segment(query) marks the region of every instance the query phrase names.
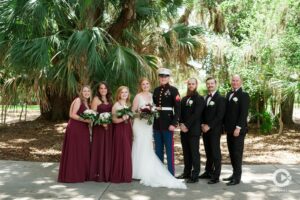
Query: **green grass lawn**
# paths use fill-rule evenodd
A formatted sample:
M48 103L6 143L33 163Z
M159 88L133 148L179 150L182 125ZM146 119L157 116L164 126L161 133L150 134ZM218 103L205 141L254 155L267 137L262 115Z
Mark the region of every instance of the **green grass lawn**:
M20 105L12 105L10 106L9 106L8 110L21 110L22 108L22 106ZM40 110L40 109L39 105L28 105L27 108L27 110ZM1 107L2 109L2 106ZM25 107L24 108L25 110Z

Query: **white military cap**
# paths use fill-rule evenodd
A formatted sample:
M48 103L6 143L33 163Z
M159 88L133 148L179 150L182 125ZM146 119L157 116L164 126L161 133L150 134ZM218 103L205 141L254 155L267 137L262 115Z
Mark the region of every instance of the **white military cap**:
M161 76L159 75L166 76L170 76L171 74L171 70L170 70L166 68L159 68L157 71L158 75Z

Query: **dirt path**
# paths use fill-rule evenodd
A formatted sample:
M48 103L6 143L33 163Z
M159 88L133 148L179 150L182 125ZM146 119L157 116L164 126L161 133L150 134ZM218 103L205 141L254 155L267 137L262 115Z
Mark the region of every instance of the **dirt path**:
M0 125L0 160L16 160L39 161L43 161L58 162L60 158L61 148L63 142L64 134L67 123L65 122L57 122L57 123L40 120L34 120L36 121L15 123L4 127ZM265 136L256 134L253 129L247 136L245 142L244 162L248 164L300 164L300 135L299 130L285 130L283 135L274 134ZM183 162L183 158L179 134L175 134L175 159L176 164L180 164ZM226 140L226 136L224 134L221 139L221 143L223 163L229 163L228 153ZM201 161L205 162L205 156L203 143L201 138L200 150L201 148Z

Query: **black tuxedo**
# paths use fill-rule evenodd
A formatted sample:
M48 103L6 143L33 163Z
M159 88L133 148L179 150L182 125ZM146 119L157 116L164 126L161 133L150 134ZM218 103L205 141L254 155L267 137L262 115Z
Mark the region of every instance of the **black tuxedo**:
M205 107L203 113L203 124L207 124L210 128L206 133L203 133L203 139L206 155L207 160L206 161L205 171L212 176L213 179L219 179L220 174L221 170L221 160L220 139L222 131L223 121L225 110L225 98L221 96L217 91L211 98L208 103L209 97L210 96L206 96L205 101Z
M229 100L230 96L232 92L227 93L226 98L226 112L224 120L224 127L226 132L229 133L233 133L236 127L237 126L241 127L241 132L245 134L247 131L247 122L248 112L250 100L248 93L244 92L243 93L242 87L235 92L233 92L233 97Z
M249 95L240 88L235 92L233 94L231 98L230 97L233 92L229 92L226 96L226 111L224 121L224 127L227 134L227 141L231 162L233 169L233 178L240 182L242 171L242 159L243 155L244 143L245 136L247 132L247 122L248 112L250 101ZM240 127L240 133L238 137L233 136L233 131L238 127Z
M205 105L203 97L197 93L191 96L186 96L182 99L181 104L181 112L180 123L182 123L188 128L188 132L185 133L181 132L181 141L183 150L184 160L184 172L183 172L185 176L190 176L194 179L197 179L200 172L200 160L199 145L199 141L201 133L201 124L202 118L201 120L203 110Z

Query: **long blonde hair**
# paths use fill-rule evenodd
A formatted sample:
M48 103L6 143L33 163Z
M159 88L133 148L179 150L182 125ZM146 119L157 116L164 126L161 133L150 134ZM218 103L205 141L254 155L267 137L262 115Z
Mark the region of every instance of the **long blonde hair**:
M89 85L83 85L82 87L81 85L80 91L78 95L82 103L83 102L85 101L85 97L84 99L82 92L83 94L83 89L86 88L88 88L90 91L90 96L87 100L88 105L90 105L92 97L92 93L91 88Z
M143 90L141 86L141 85L144 81L148 81L148 82L150 86L150 82L148 78L144 77L142 77L139 81L138 89L138 93L143 92Z
M130 103L130 92L128 87L126 86L121 86L117 89L115 99L116 103L119 99L120 101L120 95L123 89L126 89L128 92L128 98L126 99L126 103L129 107Z

